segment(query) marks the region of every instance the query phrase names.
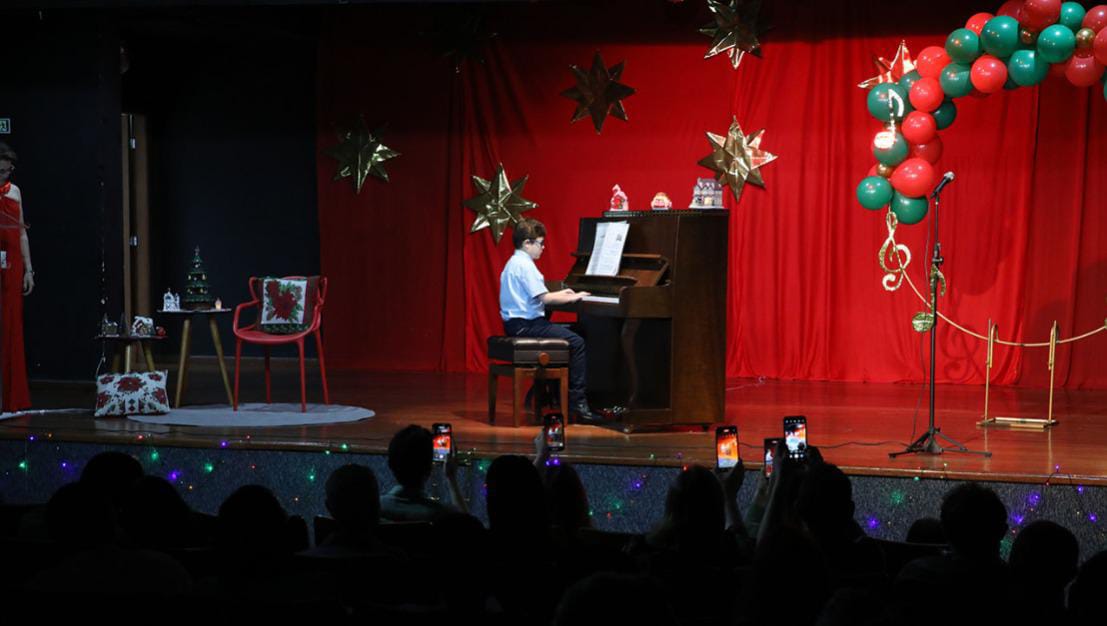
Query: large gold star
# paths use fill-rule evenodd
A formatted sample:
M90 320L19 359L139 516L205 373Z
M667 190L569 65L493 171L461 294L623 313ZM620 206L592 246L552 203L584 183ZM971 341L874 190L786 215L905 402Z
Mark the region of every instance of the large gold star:
M760 144L765 131L762 129L748 136L744 134L735 117L725 137L709 132L705 133L713 148L713 153L700 160L698 164L716 172L716 180L730 188L736 200L740 200L741 194L746 182L763 187L764 183L760 169L778 157L761 149Z
M605 65L600 53L596 51L591 69L586 71L575 65L569 66L578 83L560 94L577 102L577 108L572 118L571 123L590 115L597 133L600 133L607 114L625 121L629 120L621 100L635 93L633 88L618 82L624 67L624 61L608 69Z
M712 38L712 43L704 58L706 59L725 52L729 57L733 68L737 69L744 55L748 53L760 58L761 52L758 36L763 30L757 20L762 0L707 0L708 7L715 21L700 28L699 32Z
M371 175L387 182L389 177L382 164L387 160L401 155L380 142L382 128L370 133L363 119L359 117L358 123L353 129L340 129L338 133L339 143L326 150L327 154L338 161L338 167L334 180L353 176L356 193L360 193L366 178Z
M868 89L880 83L897 82L906 74L914 71L916 66L911 57L905 41L901 41L893 58L890 62L884 57L873 56L873 62L878 70L878 74L858 84L858 88Z
M466 200L463 204L476 212L477 216L472 225L470 234L489 227L494 240L498 244L506 227L519 221L522 213L538 206L536 203L521 197L528 175L509 184L504 166L500 163L492 180L485 180L473 174L472 181L479 195Z

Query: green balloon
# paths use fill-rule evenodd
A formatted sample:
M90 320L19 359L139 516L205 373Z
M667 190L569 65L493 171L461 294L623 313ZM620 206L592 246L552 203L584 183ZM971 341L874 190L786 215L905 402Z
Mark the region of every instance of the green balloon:
M898 85L902 87L905 91L909 93L911 87L915 82L921 78L918 72L913 70L911 72L904 74L898 82Z
M1071 56L1075 47L1075 36L1072 30L1056 23L1042 31L1037 39L1037 48L1042 60L1052 64L1059 63L1068 60Z
M875 210L887 205L891 201L893 193L893 189L890 183L886 178L879 176L870 176L863 179L858 186L856 191L858 200L863 207L870 210Z
M952 32L947 39L945 46L947 53L954 62L966 64L970 64L980 55L981 51L980 39L976 33L966 28L961 28Z
M1083 6L1077 2L1064 2L1061 7L1059 23L1064 26L1075 32L1081 28L1086 12Z
M986 22L981 33L980 40L984 51L996 57L1005 58L1011 55L1018 47L1020 42L1019 37L1020 26L1015 18L1007 16L997 16Z
M896 216L901 224L910 225L916 224L922 221L926 216L928 212L928 200L924 197L908 197L896 192L893 196L891 204L892 211Z
M953 98L965 96L972 92L973 88L971 81L971 67L964 64L955 62L947 65L942 71L939 78L940 85L944 93L949 97Z
M1008 70L1010 79L1022 86L1033 86L1044 80L1048 74L1049 64L1043 61L1034 50L1019 50L1012 55L1008 62Z
M867 106L871 115L880 121L887 122L894 118L901 119L907 114L906 104L908 100L906 89L894 83L881 83L872 88L867 97Z
M942 130L950 126L956 118L957 110L953 101L946 99L932 114L935 120L937 129Z
M896 133L894 141L892 145L886 148L878 147L874 141L873 150L873 154L878 161L886 165L893 166L897 165L907 158L909 148L908 143L901 133Z

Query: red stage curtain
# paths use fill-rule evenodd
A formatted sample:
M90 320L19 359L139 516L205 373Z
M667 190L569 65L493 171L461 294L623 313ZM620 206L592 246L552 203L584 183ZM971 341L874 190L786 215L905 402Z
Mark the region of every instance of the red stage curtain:
M762 147L781 157L763 170L767 189L749 187L738 205L731 198L727 375L884 382L924 380L925 338L910 329L910 317L925 307L906 287L892 294L881 287L877 252L886 234L882 213L863 210L853 193L873 162L868 143L880 126L866 111L865 94L855 83L874 74L872 54L891 56L902 37L915 55L926 45L939 45L976 10L995 10L990 4L947 1L899 5L878 1L772 3L765 12L774 28L763 36L764 59L748 57L737 72L723 59L702 60L708 40L694 32L708 17L698 2L675 5L659 1L607 2L599 10L582 3L544 3L490 8L490 26L500 34L484 50L485 64L465 63L459 73L432 51L433 40L420 34L431 10L367 8L334 13L319 52L318 165L322 268L332 281L326 322L328 358L337 365L377 369L484 371L485 337L502 332L498 314L498 276L512 248L509 233L495 246L487 232L467 234L474 215L461 202L474 194L470 176L490 178L501 161L512 180L529 174L524 195L541 206L527 214L545 222L550 231L540 268L549 279L567 274L579 217L599 215L618 182L635 208L646 208L654 192L666 191L678 207L687 205L695 178L710 174L695 163L710 150L703 132L724 133L734 114L747 132L767 128ZM957 121L941 135L946 148L937 169L958 174L943 198L941 233L950 293L939 304L944 313L982 334L992 318L1005 339L1044 341L1054 319L1065 337L1103 325L1107 287L1107 227L1103 215L1106 108L1102 88L1078 89L1053 76L1041 87L959 100ZM403 155L385 164L392 182L369 180L357 196L348 180L333 182L334 162L322 152L335 143L334 127L361 114L371 127L388 122L383 141ZM598 136L587 119L569 124L575 104L558 93L573 85L569 64L589 66L597 49L609 66L626 61L622 81L638 91L625 101L630 122L609 118ZM941 382L982 383L985 344L942 325L938 335ZM1107 370L1096 362L1107 343L1103 335L1057 351L1057 383L1072 388L1107 387ZM997 348L993 381L1003 384L1046 384L1046 350ZM911 276L925 290L928 221L896 233L914 252Z

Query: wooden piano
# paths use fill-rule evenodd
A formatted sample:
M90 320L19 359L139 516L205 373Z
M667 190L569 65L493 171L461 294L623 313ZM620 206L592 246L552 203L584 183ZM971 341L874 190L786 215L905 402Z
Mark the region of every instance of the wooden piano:
M673 211L608 212L601 218L581 218L574 264L563 286L593 294L593 298L554 309L578 313L577 329L587 341L589 399L593 410L617 408L615 427L628 431L712 424L724 421L728 212L722 211L677 210ZM626 221L630 224L617 276L586 275L598 223L604 221Z

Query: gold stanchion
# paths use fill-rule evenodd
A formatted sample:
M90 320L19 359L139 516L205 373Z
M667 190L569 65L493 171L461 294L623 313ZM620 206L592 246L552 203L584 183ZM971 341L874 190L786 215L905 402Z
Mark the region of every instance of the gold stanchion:
M978 422L978 426L985 427L999 426L1035 430L1045 430L1059 423L1053 417L1054 375L1055 367L1055 354L1058 341L1058 323L1054 321L1050 335L1048 357L1048 366L1050 373L1050 383L1047 414L1046 419L1038 418L998 417L988 418L988 409L990 374L993 360L993 351L997 335L996 327L989 321L987 357L987 375L985 396L984 419Z

